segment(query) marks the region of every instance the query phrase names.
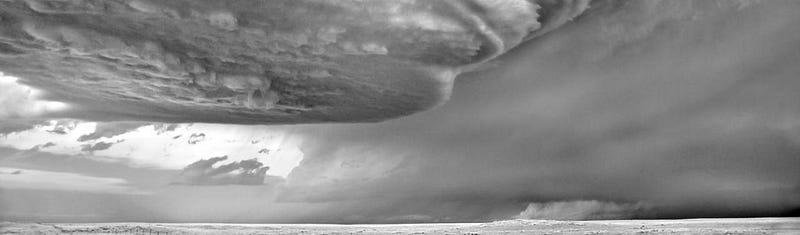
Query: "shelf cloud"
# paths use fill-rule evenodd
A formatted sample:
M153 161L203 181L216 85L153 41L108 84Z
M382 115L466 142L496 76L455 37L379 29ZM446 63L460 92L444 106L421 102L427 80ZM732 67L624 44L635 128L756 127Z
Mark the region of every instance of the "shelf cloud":
M34 99L22 91L4 87L4 107L0 115L73 118L98 121L140 121L278 124L333 122L376 122L408 115L435 107L449 99L455 77L462 72L475 68L528 40L555 30L582 13L588 6L588 0L551 1L510 0L506 1L483 0L367 1L351 0L330 2L309 0L244 1L222 4L213 0L170 1L138 0L111 2L26 0L0 2L3 38L0 42L0 70L17 78L20 86L29 86L45 91L47 96ZM47 102L30 109L24 102Z

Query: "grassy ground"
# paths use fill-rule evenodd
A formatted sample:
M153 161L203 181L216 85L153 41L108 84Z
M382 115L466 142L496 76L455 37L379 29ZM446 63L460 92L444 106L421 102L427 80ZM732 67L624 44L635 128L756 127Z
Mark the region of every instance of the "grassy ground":
M482 223L440 224L357 225L295 224L180 224L132 223L72 224L16 223L7 222L0 224L0 234L156 234L160 235L193 234L443 234L466 235L491 234L800 234L800 218L743 218L741 219L702 219L680 220L643 220L575 221L517 220Z

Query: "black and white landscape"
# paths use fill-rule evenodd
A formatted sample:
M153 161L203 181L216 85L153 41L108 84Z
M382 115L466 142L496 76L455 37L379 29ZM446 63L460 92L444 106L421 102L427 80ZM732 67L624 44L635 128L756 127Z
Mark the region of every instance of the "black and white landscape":
M563 233L800 234L800 75L800 0L0 0L0 222L0 234L332 234L522 234Z
M566 221L538 220L515 220L486 223L445 223L354 225L308 224L172 224L148 223L55 224L17 224L9 223L3 224L9 234L162 234L166 235L189 234L263 234L267 235L278 234L466 234L620 234L796 234L800 227L800 218L754 218L752 219L701 219L679 220L624 220Z

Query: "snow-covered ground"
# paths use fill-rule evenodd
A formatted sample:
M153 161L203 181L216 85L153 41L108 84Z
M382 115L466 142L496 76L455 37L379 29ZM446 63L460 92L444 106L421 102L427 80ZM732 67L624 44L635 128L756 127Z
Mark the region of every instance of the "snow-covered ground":
M800 218L738 218L736 219L700 219L678 220L627 220L581 221L520 220L502 221L487 223L421 224L365 225L294 224L187 224L135 223L63 224L25 223L0 223L0 234L471 234L642 234L800 234Z

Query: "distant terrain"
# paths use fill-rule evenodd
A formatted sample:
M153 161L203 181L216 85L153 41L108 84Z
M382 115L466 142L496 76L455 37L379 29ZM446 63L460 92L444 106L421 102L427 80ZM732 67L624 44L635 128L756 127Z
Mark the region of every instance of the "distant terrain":
M800 218L739 218L737 219L699 219L677 220L626 220L580 221L520 220L502 221L486 223L424 224L341 225L317 224L211 224L147 223L85 223L79 224L22 223L0 222L0 234L449 234L466 235L489 234L800 234Z

